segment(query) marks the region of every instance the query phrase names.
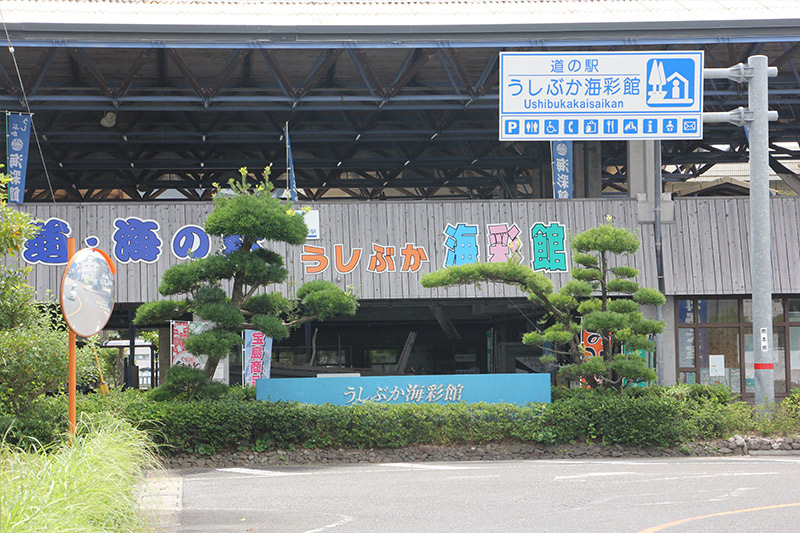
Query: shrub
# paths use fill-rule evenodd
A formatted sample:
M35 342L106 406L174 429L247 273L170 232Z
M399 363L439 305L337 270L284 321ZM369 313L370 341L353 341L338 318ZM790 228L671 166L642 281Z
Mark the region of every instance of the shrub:
M169 368L165 374L165 380L162 385L150 391L149 395L154 401L183 400L219 399L227 394L229 386L208 379L204 371L186 366L178 365Z
M554 402L550 408L542 410L541 435L543 441L550 444L572 442L580 440L599 441L609 444L671 446L679 442L684 430L683 413L680 401L664 397L620 397L616 395L600 394L596 395L580 394L573 397Z
M660 388L663 394L682 400L688 400L696 402L708 402L723 405L732 403L738 396L727 387L723 385L678 384L670 387Z
M47 445L61 441L66 434L68 427L68 408L66 396L59 395L55 397L42 396L32 401L28 409L18 415L9 414L6 420L8 425L0 429L6 436L6 442L25 447L32 445Z
M800 419L800 388L796 388L791 390L790 395L784 399L781 403L781 405L787 415L794 418Z
M32 321L18 327L0 330L0 404L4 404L11 413L22 415L34 404L37 398L46 394L54 394L65 388L67 376L68 331L60 315L52 315L45 309L37 309ZM78 350L76 365L78 384L87 388L94 384L99 377L91 349L88 345Z
M44 313L39 313L35 321L20 327L0 330L0 400L15 414L22 414L35 398L49 392L57 390L65 380L67 373L67 360L65 356L67 349L67 334L63 327L53 326L49 317Z
M562 395L551 404L512 405L508 404L414 404L308 405L290 402L252 401L252 388L230 388L220 399L152 401L151 394L133 390L112 390L110 397L92 394L78 396L78 411L96 416L102 414L123 418L148 433L164 454L191 452L211 454L225 450L265 450L297 447L322 448L339 447L390 448L421 444L453 445L508 441L564 444L583 440L608 444L668 446L691 441L726 437L735 432L776 432L787 433L800 431L800 419L787 413L793 412L794 398L768 412L758 412L745 402L729 401L730 393L707 388L682 386L633 389L620 396L613 391L574 390ZM0 411L0 432L11 426L6 441L26 445L35 439L43 443L60 442L66 429L66 397L56 396L38 398L23 417Z

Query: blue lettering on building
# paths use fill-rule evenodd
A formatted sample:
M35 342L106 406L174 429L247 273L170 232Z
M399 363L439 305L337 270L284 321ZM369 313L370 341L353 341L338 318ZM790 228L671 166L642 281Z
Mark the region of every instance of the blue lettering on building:
M161 253L162 242L158 234L159 224L153 220L143 220L136 217L130 217L126 219L117 218L114 222L115 229L112 238L115 243L113 253L116 260L122 263L139 262L151 263L157 261Z
M68 253L68 240L71 229L66 221L56 218L52 218L43 223L38 221L34 224L40 227L40 232L33 238L24 243L22 256L25 261L33 264L40 263L54 265L66 264L69 260Z
M194 225L186 225L181 228L174 234L171 245L173 254L179 259L191 259L204 258L209 254L211 245L209 237L202 227Z

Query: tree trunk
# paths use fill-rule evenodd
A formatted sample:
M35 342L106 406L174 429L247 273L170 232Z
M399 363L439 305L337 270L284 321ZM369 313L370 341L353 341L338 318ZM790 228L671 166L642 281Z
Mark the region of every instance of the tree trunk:
M218 359L215 359L209 356L206 360L203 370L208 380L211 381L216 371L218 364Z

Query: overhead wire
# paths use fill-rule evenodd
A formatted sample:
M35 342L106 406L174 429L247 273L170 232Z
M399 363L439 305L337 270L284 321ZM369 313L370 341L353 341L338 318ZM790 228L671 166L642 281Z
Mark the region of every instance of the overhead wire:
M30 108L29 101L25 89L16 57L14 47L11 41L4 15L0 6L0 21L2 24L8 47L14 66L22 94L23 104L31 120L31 126L34 139L35 140L45 176L53 203L56 203L56 201L49 174L43 153L33 114Z

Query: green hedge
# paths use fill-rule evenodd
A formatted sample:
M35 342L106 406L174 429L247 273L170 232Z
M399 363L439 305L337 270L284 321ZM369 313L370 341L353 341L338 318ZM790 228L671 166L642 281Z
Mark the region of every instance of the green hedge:
M634 389L624 396L593 391L553 389L553 404L512 405L508 404L402 405L369 404L344 406L255 401L240 389L232 388L222 400L156 401L138 391L113 391L109 397L92 394L79 397L78 407L81 412L108 412L126 419L148 432L164 454L187 452L213 453L225 450L265 450L297 447L320 448L336 447L389 448L420 444L454 445L506 441L564 444L580 441L637 446L647 445L665 447L691 441L727 437L736 432L800 432L800 393L793 395L766 416L746 403L733 400L729 390L717 387L677 386ZM35 439L43 444L58 441L66 429L66 398L61 396L38 398L24 419L0 412L0 429L11 443L25 443Z

